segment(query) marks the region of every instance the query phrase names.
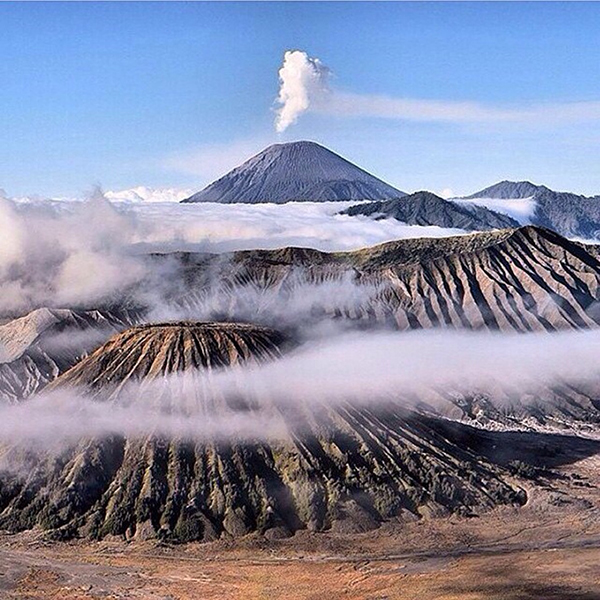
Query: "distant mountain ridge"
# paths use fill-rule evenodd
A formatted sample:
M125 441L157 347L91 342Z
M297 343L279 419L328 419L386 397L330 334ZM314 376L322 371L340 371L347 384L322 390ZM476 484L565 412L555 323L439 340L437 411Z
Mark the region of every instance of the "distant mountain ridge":
M568 192L560 192L552 190L545 186L533 184L527 181L515 182L503 181L464 198L466 200L474 200L488 198L503 200L529 198L536 204L530 220L532 224L552 229L563 236L572 237L578 237L591 239L600 237L600 196L589 197Z
M382 200L401 196L405 194L321 145L309 140L272 145L234 169L199 192L182 201L184 202L249 203L283 203L294 201Z
M521 199L530 197L541 191L551 191L546 186L534 184L528 181L522 181L516 182L505 180L463 198L467 200L479 198L512 199Z
M410 225L433 226L461 229L468 231L480 231L505 228L518 227L519 223L507 215L496 212L476 204L460 204L441 198L430 192L421 191L403 197L385 201L377 201L353 206L343 212L344 214L373 216L383 218L392 217Z

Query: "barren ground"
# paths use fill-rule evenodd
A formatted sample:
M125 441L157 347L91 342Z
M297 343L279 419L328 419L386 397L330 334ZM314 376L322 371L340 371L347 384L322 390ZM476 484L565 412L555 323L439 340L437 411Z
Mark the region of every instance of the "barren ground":
M0 599L62 599L139 598L172 600L271 599L357 599L382 600L473 599L600 600L600 455L596 455L564 467L538 485L529 486L529 503L520 509L500 508L475 518L440 518L400 524L388 524L374 532L348 536L302 532L288 540L270 541L250 536L241 543L226 542L171 547L149 542L127 543L120 541L49 543L38 534L0 535Z

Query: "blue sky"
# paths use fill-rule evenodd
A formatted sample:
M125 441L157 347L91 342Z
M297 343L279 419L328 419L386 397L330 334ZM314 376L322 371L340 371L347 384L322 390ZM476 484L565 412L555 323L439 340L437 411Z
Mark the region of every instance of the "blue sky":
M200 187L247 155L274 141L315 139L404 190L426 189L466 193L503 179L529 179L560 189L600 194L600 34L600 3L70 3L63 3L0 3L0 186L10 194L76 194L98 183L111 190L139 185ZM285 50L299 49L321 60L332 72L330 84L336 93L347 94L368 108L359 111L309 110L282 134L276 134L273 125L279 71ZM418 112L420 104L438 100L443 110L457 102L469 102L485 110L515 110L516 118L453 119L403 118L402 111L372 111L373 97L391 100L409 99ZM537 113L550 105L549 115Z

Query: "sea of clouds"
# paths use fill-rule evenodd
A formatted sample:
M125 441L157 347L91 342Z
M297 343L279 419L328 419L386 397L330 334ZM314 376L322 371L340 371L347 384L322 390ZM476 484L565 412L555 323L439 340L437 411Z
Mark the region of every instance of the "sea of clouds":
M3 292L0 298L0 314L15 316L42 306L67 307L84 305L89 306L118 296L148 277L147 265L143 258L147 253L190 252L225 253L240 250L294 246L330 251L345 251L403 238L450 236L465 233L459 230L407 225L392 219L376 221L367 217L354 217L337 214L352 203L345 202L236 205L206 204L182 204L175 202L111 201L97 188L81 201L0 198L0 285Z

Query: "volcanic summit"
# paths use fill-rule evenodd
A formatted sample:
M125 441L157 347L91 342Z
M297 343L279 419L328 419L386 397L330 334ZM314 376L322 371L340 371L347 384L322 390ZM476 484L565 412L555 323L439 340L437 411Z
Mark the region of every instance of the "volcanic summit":
M274 203L279 204L294 201L384 200L401 196L405 194L328 149L312 141L289 142L270 146L183 202L248 203Z

